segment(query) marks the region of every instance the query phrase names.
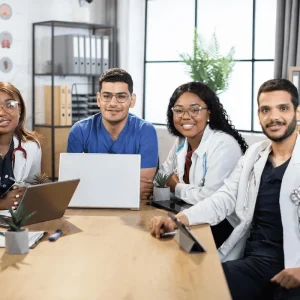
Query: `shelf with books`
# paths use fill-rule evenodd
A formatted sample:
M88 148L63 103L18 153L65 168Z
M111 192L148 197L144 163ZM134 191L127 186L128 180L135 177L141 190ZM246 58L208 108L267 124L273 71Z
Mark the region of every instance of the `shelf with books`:
M75 122L98 112L95 95L98 87L98 78L104 70L115 66L116 58L116 29L112 26L73 22L51 21L33 23L33 37L32 52L33 56L32 75L33 105L33 113L32 128L44 136L42 143L42 171L48 174L53 179L58 177L59 153L66 152L67 140L70 128Z

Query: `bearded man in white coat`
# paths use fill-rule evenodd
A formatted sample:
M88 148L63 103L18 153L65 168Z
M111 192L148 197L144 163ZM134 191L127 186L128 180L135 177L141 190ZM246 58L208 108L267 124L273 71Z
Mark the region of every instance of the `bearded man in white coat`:
M252 145L238 163L235 169L228 179L224 179L224 185L212 195L176 216L180 221L187 225L193 225L207 223L211 225L216 225L230 215L236 216L235 228L230 236L218 250L223 264L223 268L233 299L300 299L300 137L296 129L296 116L299 103L297 88L289 81L285 79L274 79L263 83L258 92L257 98L259 119L262 129L268 140ZM152 234L159 238L161 233L174 230L175 224L170 218L162 217L154 217L150 222L149 226Z

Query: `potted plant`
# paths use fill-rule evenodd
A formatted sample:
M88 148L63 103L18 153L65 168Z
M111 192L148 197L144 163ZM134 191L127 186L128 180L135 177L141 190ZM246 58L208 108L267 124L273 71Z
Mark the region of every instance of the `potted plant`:
M195 29L193 45L193 53L192 55L184 53L185 54L179 54L185 64L186 63L189 67L189 73L191 77L194 81L199 81L204 83L212 89L216 94L220 94L228 89L230 76L233 70L234 62L233 56L235 51L233 46L230 50L227 55L223 56L220 53L220 46L215 33L212 36L208 46L202 37L198 34L196 29Z
M22 201L21 201L17 210L14 212L10 206L9 211L12 218L3 217L5 216L0 216L1 220L8 225L9 229L5 233L5 246L7 254L26 254L29 250L29 242L28 229L23 229L22 227L25 223L35 212L26 215L23 209L23 205Z
M39 173L34 176L32 184L35 185L43 184L49 182L50 182L50 180L47 174L45 173Z
M170 175L159 172L158 172L154 179L154 183L153 194L154 201L170 200L170 187L166 186L167 181Z

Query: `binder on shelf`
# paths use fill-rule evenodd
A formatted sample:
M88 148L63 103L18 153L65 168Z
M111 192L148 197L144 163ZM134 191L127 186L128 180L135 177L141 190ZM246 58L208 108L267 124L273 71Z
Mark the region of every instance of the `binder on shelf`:
M102 39L102 64L103 72L109 69L109 55L110 51L109 46L109 36L103 36Z
M96 70L95 74L96 72L99 76L102 72L102 37L100 36L96 36Z
M54 36L54 52L55 68L54 73L59 74L79 74L79 52L78 35L60 35L58 36Z
M79 74L85 74L85 37L83 35L79 35L78 37L79 45Z
M90 73L91 75L91 37L89 36L85 36L85 74L89 75Z
M52 109L52 86L44 86L44 91L45 113L45 125L66 125L67 122L66 117L66 86L53 86L54 92L54 106ZM54 124L52 124L51 115L52 110L53 108L54 118Z
M72 100L71 87L67 86L66 87L66 125L72 125Z
M91 38L91 74L95 75L99 75L99 77L101 73L98 73L96 67L96 62L97 64L96 57L97 57L96 54L96 36L93 35Z

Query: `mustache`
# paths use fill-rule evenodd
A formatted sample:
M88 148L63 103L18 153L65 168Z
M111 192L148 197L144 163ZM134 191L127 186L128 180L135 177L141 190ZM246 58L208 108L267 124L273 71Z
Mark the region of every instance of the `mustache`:
M266 125L267 128L272 126L281 125L286 125L286 122L276 121L274 122L272 122Z

